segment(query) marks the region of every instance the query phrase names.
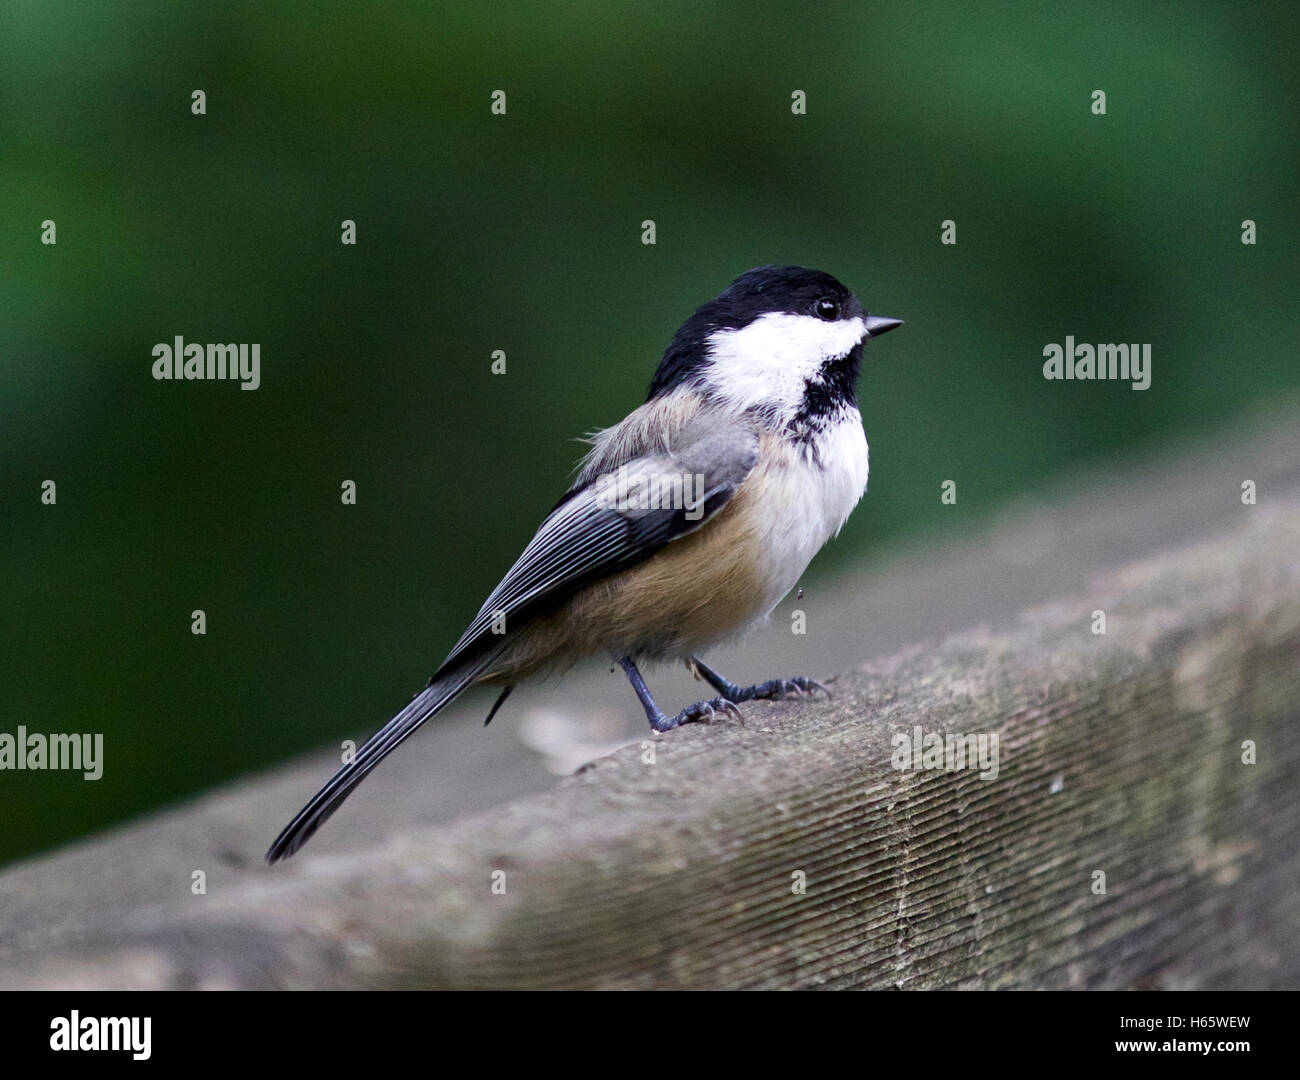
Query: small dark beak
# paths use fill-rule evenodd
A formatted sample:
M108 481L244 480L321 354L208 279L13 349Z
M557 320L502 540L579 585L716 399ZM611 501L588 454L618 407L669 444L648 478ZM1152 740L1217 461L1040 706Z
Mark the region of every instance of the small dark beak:
M903 325L903 320L882 316L868 315L865 320L865 324L868 336L874 338Z

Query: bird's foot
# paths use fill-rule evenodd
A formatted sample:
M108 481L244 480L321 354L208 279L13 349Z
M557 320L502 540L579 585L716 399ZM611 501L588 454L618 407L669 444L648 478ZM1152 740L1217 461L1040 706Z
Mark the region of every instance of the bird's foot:
M824 693L828 699L832 696L830 690L818 680L802 677L796 677L787 679L776 679L746 687L734 687L727 691L727 697L736 702L760 699L779 700L788 697L812 696L818 691Z
M802 677L772 680L746 687L738 686L707 665L697 655L687 658L687 665L697 679L702 677L724 698L733 702L739 702L758 699L780 699L790 696L800 697L820 691L829 699L832 695L830 690L818 680Z
M734 702L724 697L720 697L705 701L700 701L684 709L675 716L671 717L661 713L651 719L651 727L658 732L666 732L686 723L711 720L718 712L731 713L742 719L744 718Z

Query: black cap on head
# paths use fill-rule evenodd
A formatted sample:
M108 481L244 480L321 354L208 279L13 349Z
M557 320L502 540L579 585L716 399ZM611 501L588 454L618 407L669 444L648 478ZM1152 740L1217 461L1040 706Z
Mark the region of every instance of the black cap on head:
M717 330L740 330L762 315L770 313L804 314L829 320L854 318L863 315L861 304L850 290L832 276L820 271L794 266L761 266L741 274L722 293L696 310L679 329L663 356L649 390L648 398L653 398L688 381L699 372L706 361L706 339Z

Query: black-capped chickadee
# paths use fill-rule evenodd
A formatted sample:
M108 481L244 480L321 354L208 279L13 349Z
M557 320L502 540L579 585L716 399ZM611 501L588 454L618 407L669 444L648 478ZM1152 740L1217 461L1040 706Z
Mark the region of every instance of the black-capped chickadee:
M751 700L820 688L811 679L778 679L740 688L705 664L700 654L768 617L825 542L839 531L867 487L869 453L855 394L865 342L902 324L898 319L869 315L850 291L829 274L797 267L765 266L748 271L684 322L662 357L645 402L618 424L595 435L575 480L423 690L355 753L282 831L266 855L271 863L295 853L382 759L471 685L490 684L503 687L487 718L489 722L519 680L593 654L607 654L622 665L653 729L662 732ZM638 661L682 658L720 694L671 716L659 710L638 669Z

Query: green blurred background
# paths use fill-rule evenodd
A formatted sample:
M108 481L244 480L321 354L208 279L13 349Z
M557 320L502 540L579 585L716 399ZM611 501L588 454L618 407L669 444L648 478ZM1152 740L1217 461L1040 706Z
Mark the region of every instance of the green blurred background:
M907 327L871 350L861 392L873 463L870 496L817 565L864 557L889 539L976 519L1074 464L1124 470L1133 457L1300 388L1297 228L1299 23L1293 5L851 4L809 7L773 3L233 4L10 2L0 8L0 397L3 731L103 731L107 771L95 784L62 773L0 773L0 860L28 854L350 733L363 737L424 681L565 485L580 433L614 422L641 401L658 355L681 320L742 270L767 261L827 269ZM1045 382L1041 348L1070 334L1080 341L1153 343L1153 386ZM151 347L178 334L193 342L261 342L263 385L153 382ZM939 482L959 479L959 505L940 507ZM358 245L340 244L341 220L357 221ZM340 504L341 480L357 481L358 505ZM208 635L190 634L192 609L207 611ZM489 373L492 350L508 353L508 375ZM942 220L957 222L957 246L940 245ZM57 506L40 504L42 480L57 481ZM1240 243L1244 218L1258 222L1258 245ZM44 219L57 221L57 246L39 243ZM642 220L657 222L657 245L641 245ZM506 116L488 110L495 89L508 92ZM791 114L791 91L806 91L807 115ZM207 115L191 114L192 90L206 91ZM1092 90L1107 92L1107 115L1092 115Z

